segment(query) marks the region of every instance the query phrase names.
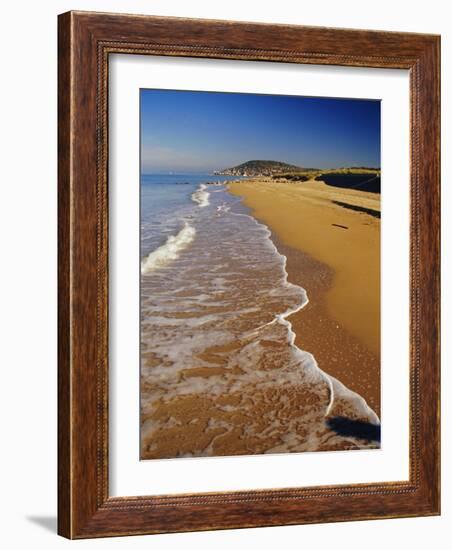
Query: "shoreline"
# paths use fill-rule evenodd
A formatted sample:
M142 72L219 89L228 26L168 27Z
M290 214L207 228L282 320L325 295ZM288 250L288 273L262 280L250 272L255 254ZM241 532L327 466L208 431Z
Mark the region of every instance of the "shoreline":
M359 209L366 208L379 209L379 198L368 197L369 193L333 188L319 182L299 183L283 183L257 178L253 180L229 183L228 187L231 193L242 198L254 217L267 225L271 233L271 238L278 251L287 258L286 267L289 282L306 289L309 303L288 318L296 335L295 344L301 349L313 354L320 369L363 397L380 418L379 287L379 220ZM350 235L349 228L354 230L353 241L348 243L348 252L342 262L336 246L346 243ZM371 269L375 270L373 283L362 284L364 274ZM353 285L354 280L359 282L355 294L350 296L347 283ZM339 199L357 208L348 208L335 203ZM374 259L372 263L362 261L363 250L366 257ZM306 240L306 221L312 229ZM369 311L373 312L369 319Z
M330 318L325 298L334 280L333 270L304 252L285 244L272 226L260 222L242 200L227 192L227 199L222 192L208 196L206 201L195 200L195 219L206 224L182 254L163 267L169 271L156 277L151 274L142 280L140 312L149 319L141 324L140 409L140 458L147 459L211 456L226 456L380 448L379 429L378 361L373 372L367 350ZM214 289L199 300L200 289ZM177 297L178 306L167 299L168 293ZM360 216L364 214L343 209L349 215ZM289 290L284 281L301 288ZM244 213L245 217L231 218L233 213ZM372 370L377 382L367 377ZM309 302L305 302L302 287L306 291ZM173 348L178 344L182 347L173 354ZM204 190L201 184L194 192ZM284 269L278 269L284 258Z

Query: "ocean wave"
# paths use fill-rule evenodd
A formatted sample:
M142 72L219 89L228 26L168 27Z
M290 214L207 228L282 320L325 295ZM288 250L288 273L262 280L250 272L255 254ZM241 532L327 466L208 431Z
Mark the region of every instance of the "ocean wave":
M178 258L181 251L185 249L194 239L196 232L195 228L186 222L185 225L178 234L169 236L165 244L153 251L145 258L141 262L141 274L147 274L155 270L166 266L170 262Z
M201 184L199 188L192 194L192 200L197 203L201 207L205 207L209 205L209 192L206 191L207 186L205 184Z
M196 238L185 253L159 276L142 278L141 297L142 388L141 392L142 458L168 458L176 456L209 456L229 454L251 454L363 448L370 445L355 438L338 435L328 427L328 418L346 417L379 425L379 419L362 398L320 368L314 356L297 345L290 317L307 305L308 297L305 288L288 280L287 259L275 246L270 229L252 216L227 192L210 195L212 212L196 209ZM187 408L182 426L176 426L172 418L181 419L179 405ZM193 439L176 438L177 433L186 429L193 430ZM170 450L165 433L175 433L174 449ZM199 192L205 192L202 185L191 197L199 204ZM165 414L158 414L160 406L164 408Z

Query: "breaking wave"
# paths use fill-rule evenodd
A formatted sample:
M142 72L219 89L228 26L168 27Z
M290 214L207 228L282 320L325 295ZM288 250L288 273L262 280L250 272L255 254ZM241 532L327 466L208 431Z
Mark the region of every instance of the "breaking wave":
M181 251L185 249L194 239L196 232L195 228L186 222L184 226L177 235L173 235L169 236L165 244L153 251L145 258L141 261L141 274L148 274L155 270L166 266L170 262L178 258Z
M205 207L209 205L209 192L206 191L207 186L205 184L201 184L199 188L192 194L192 200L197 203L201 207Z

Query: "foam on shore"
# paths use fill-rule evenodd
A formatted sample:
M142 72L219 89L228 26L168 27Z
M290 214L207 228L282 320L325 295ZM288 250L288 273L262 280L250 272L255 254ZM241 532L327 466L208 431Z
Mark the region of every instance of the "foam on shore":
M174 262L167 262L167 251L156 258L156 253L169 243L151 253L145 261L152 266L141 286L141 339L142 351L141 374L141 458L162 458L312 451L370 447L370 443L340 436L330 430L326 422L329 416L345 416L378 424L378 419L363 399L321 370L312 354L297 347L290 318L309 302L304 286L288 281L287 257L280 253L273 241L269 227L251 215L241 201L224 189L210 193L211 208L199 208L209 196L202 184L191 196L193 202L190 222L198 231L182 249L172 240ZM154 269L156 264L168 266L163 270ZM172 220L178 212L171 211Z
M192 200L197 203L201 207L205 207L209 205L209 192L206 191L207 186L205 184L201 184L199 188L192 194Z
M178 258L181 251L185 249L194 239L196 232L195 228L186 222L184 226L177 235L169 236L165 244L150 253L147 257L142 260L141 267L141 274L148 274L155 270L166 266L170 262Z

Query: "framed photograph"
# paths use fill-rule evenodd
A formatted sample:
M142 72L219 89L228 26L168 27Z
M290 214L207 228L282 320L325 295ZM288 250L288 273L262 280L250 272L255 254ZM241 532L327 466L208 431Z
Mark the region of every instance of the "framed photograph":
M59 388L59 533L67 539L432 515L440 514L439 401L439 210L440 206L439 83L440 37L431 35L78 12L59 15L58 199L59 215Z

